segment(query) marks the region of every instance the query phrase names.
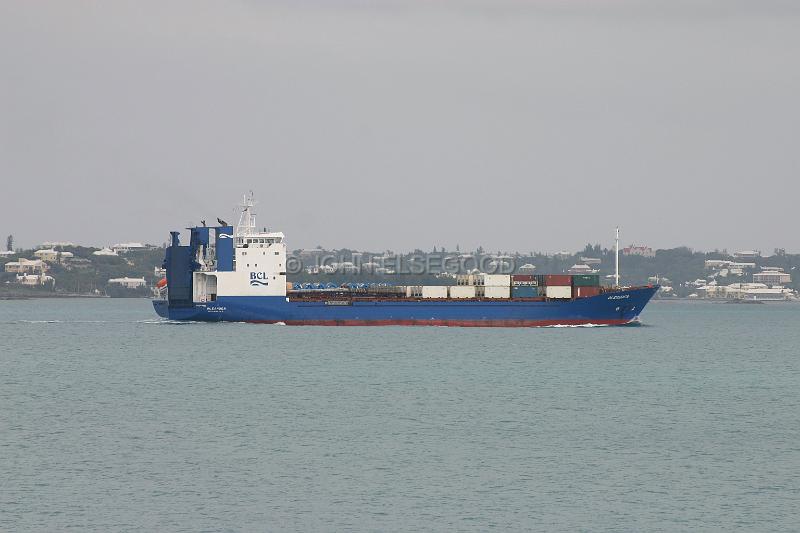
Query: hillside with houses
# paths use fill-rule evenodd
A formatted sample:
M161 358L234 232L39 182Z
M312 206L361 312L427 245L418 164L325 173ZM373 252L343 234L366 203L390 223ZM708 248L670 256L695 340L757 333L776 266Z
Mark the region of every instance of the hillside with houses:
M47 242L34 249L21 249L0 251L0 296L92 295L97 296L150 296L155 283L164 276L160 268L164 253L162 247L137 243L122 243L106 247L86 247L67 242Z
M442 247L429 251L417 250L401 253L318 248L293 250L287 263L288 279L294 284L336 284L358 282L413 285L418 284L455 284L455 275L476 272L599 274L606 285L614 284L615 251L598 245L586 245L581 251L552 253L508 251L491 252L480 247L472 251L449 251ZM33 249L13 249L10 236L5 251L0 252L0 296L62 296L75 295L148 297L157 294L156 286L164 277L163 265L164 245L159 246L133 242L94 247L80 246L70 242L46 242ZM625 285L662 285L661 298L729 299L736 298L794 299L800 285L795 275L800 263L800 255L775 249L771 255L752 250L702 252L683 247L657 250L645 245L630 245L620 249L620 284Z

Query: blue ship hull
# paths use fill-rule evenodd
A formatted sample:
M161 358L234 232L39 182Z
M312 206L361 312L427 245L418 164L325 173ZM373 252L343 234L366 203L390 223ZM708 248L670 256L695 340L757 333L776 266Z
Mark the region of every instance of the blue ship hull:
M221 296L212 302L171 307L166 300L157 300L152 304L160 316L171 320L252 322L257 323L283 323L289 325L413 325L499 327L526 327L564 325L622 325L634 322L659 287L643 287L609 292L596 296L567 300L531 301L507 300L412 300L330 301L295 301L279 296Z

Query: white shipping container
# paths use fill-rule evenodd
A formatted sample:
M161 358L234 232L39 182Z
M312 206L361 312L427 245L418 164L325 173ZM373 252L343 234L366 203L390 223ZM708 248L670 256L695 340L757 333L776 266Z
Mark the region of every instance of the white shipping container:
M483 274L483 285L487 287L509 287L511 284L511 276L506 274Z
M406 296L409 297L417 297L415 298L421 297L422 293L422 286L407 286L406 289Z
M549 298L570 299L572 296L572 288L569 286L546 286L546 297Z
M423 286L421 293L422 298L447 298L448 290L448 286Z
M510 287L506 286L486 286L484 289L484 298L495 298L506 299L510 298Z
M470 286L476 284L476 276L471 274L465 274L467 275L461 274L456 276L456 284L460 286Z
M450 286L449 289L450 298L476 298L476 286Z

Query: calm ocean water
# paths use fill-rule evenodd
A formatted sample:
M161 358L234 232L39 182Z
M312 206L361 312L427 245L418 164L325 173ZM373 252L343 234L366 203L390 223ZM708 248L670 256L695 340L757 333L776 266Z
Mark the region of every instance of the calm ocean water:
M626 328L473 329L445 328L311 328L234 324L174 324L156 319L147 300L32 300L0 303L0 531L161 531L528 530L555 531L798 530L800 526L800 304L734 305L655 301L643 315L645 326Z

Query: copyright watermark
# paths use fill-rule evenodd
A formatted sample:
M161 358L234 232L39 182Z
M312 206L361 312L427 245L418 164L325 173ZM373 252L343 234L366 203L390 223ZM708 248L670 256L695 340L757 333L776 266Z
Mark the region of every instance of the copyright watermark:
M369 258L349 257L332 253L322 253L306 259L293 256L287 258L286 268L287 274L352 274L397 275L414 275L418 276L444 274L456 275L477 272L488 274L511 274L517 270L516 259L508 256L497 257L489 256L442 256L421 254L399 255L387 255Z

